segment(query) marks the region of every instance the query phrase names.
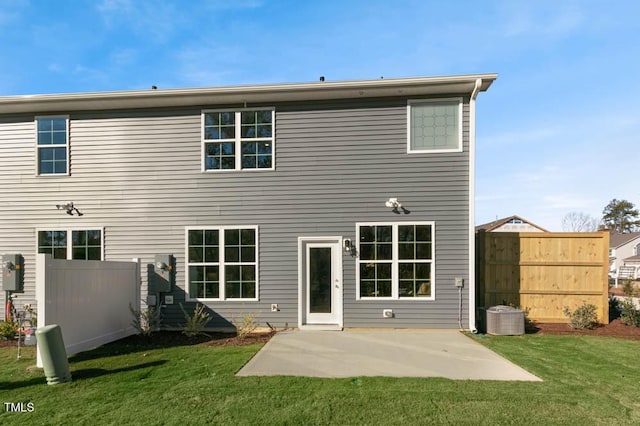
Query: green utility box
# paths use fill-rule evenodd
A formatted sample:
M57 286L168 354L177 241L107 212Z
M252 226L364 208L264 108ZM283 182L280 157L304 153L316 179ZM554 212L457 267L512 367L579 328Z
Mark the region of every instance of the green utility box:
M55 324L37 328L36 333L37 344L39 348L45 374L47 380L47 384L52 385L71 381L71 376L66 351L63 340L60 326Z

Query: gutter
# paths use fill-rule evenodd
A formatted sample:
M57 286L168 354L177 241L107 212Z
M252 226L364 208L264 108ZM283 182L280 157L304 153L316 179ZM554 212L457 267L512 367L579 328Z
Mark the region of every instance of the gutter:
M39 113L86 111L149 108L201 107L208 105L220 105L271 104L275 102L290 102L387 97L438 96L467 93L472 89L474 82L481 81L483 85L479 90L487 90L497 75L492 74L469 75L438 77L421 77L388 79L302 83L297 83L175 89L140 90L128 91L14 96L0 96L0 114Z
M468 293L469 303L469 330L473 333L477 333L476 322L476 268L475 263L476 259L475 240L475 179L476 125L476 99L483 82L482 78L477 78L469 102L469 200L469 279Z

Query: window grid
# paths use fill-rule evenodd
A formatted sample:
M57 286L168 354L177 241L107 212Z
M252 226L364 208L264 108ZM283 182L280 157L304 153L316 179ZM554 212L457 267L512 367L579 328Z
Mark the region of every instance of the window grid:
M392 223L358 224L356 229L358 246L357 273L358 299L373 300L380 298L411 300L434 300L433 278L434 274L433 240L434 226L432 222L417 222L415 223ZM379 249L386 244L391 244L391 256L387 255L388 249Z
M101 240L101 231L97 230L72 230L72 259L91 260L101 260L101 251L102 247Z
M462 98L444 98L442 99L410 100L407 107L408 132L407 149L409 153L462 152Z
M39 229L37 232L37 249L38 253L51 254L54 259L102 260L103 256L103 229L88 229L84 230L72 229Z
M247 300L256 300L258 292L257 237L257 227L248 227L195 228L187 228L188 274L187 280L189 297L193 299Z
M51 254L54 259L67 259L67 231L38 231L38 253Z
M37 173L39 175L64 175L68 174L68 117L36 117Z
M203 111L203 171L240 170L270 170L274 168L274 109L259 109L257 110L227 111Z

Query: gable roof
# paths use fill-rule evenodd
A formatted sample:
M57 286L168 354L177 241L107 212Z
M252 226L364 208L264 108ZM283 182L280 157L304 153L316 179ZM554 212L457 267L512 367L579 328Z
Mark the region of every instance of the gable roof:
M374 97L450 95L455 94L470 94L475 91L486 91L496 78L498 74L475 74L469 75L345 81L324 81L309 83L297 83L175 89L157 89L126 91L12 96L0 97L0 113L35 113L45 111L109 110L115 109L198 106L216 104L237 104L300 101L325 100L370 98Z
M499 219L495 219L497 220L491 222L476 226L476 232L482 230L488 232L498 228L514 219L518 219L522 221L523 224L527 224L537 228L544 232L548 232L547 230L517 215L513 215L505 218Z
M637 238L640 238L640 232L634 232L630 233L611 233L610 236L610 245L609 243L610 248L617 248Z

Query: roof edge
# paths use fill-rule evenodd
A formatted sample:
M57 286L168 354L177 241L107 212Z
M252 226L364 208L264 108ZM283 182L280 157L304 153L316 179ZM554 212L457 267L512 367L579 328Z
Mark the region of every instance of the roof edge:
M10 96L0 97L0 114L71 110L87 110L182 106L212 103L239 103L335 99L344 99L372 97L409 96L436 94L458 94L471 93L478 78L482 81L480 91L486 91L496 78L496 73L449 76L337 81L324 81L309 83L293 83L189 88L94 92Z

